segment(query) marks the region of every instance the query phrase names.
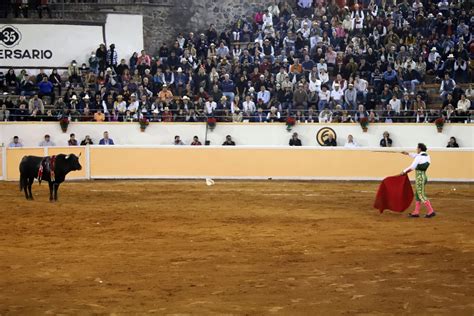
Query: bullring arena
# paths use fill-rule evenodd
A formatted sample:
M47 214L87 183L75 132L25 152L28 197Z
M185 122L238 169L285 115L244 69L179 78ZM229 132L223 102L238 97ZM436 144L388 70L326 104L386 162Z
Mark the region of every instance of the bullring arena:
M402 315L474 315L474 9L470 0L219 0L0 0L0 316L19 315L319 315L397 316Z
M294 315L322 314L387 315L411 314L418 315L471 315L474 309L472 301L473 282L472 184L456 177L472 177L472 151L454 152L433 149L432 158L442 165L433 165L432 176L441 179L449 175L452 182L430 182L427 194L432 197L438 216L432 219L409 219L405 213L379 212L372 207L379 181L288 181L276 179L298 178L300 173L320 179L337 175L336 166L348 175L358 176L351 164L343 168L344 161L355 160L378 165L377 169L362 167L361 174L372 176L392 175L408 163L401 155L362 149L354 151L318 148L299 149L238 147L230 149L219 147L200 148L161 146L124 146L110 147L93 146L72 148L47 148L49 156L60 152L81 154L82 170L71 174L61 188L59 202L49 203L47 184L33 186L35 201L27 201L18 190L18 181L1 182L2 219L1 314L139 314L152 313L169 315L200 314L271 314ZM7 181L18 177L17 163L25 153L41 155L43 148L4 149ZM120 178L148 178L157 173L159 178L201 178L197 180L104 180L115 171ZM252 169L252 163L242 159L249 156L267 162L267 167ZM259 180L238 180L242 174L254 174ZM211 175L216 183L209 187L204 179ZM450 162L453 166L447 173L441 161ZM154 164L152 157L160 157L166 164ZM302 164L277 170L277 166L295 163ZM132 161L150 162L143 169ZM310 164L327 168L307 169Z

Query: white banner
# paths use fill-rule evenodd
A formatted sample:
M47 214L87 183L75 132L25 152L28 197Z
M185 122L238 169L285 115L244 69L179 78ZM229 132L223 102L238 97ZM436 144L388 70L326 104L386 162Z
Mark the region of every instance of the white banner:
M52 24L0 24L0 68L18 67L25 68L34 68L41 67L45 68L66 67L70 64L72 60L76 60L79 66L84 62L88 65L87 61L92 51L95 52L99 45L105 42L104 35L103 26L99 25L74 25Z

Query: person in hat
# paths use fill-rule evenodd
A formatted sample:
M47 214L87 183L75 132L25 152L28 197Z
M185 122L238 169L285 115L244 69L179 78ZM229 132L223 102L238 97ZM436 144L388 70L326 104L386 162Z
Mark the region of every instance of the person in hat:
M183 68L182 67L178 67L174 76L174 83L175 91L177 95L183 95L184 93L185 87L188 82L189 77L183 72Z
M91 103L90 96L87 94L85 94L81 101L79 103L79 107L82 112L86 109L89 111L94 109L93 105Z
M182 97L183 105L183 109L186 111L190 110L193 106L190 101L190 98L186 95Z
M330 92L330 101L334 102L335 104L342 105L343 102L344 92L341 88L339 83L335 83L334 85L334 89Z
M173 93L168 89L168 85L167 84L163 84L162 89L158 94L157 96L160 101L168 104L169 103L172 101L173 97Z
M437 51L436 47L432 47L429 54L428 55L427 61L428 63L428 69L432 69L433 67L434 62L435 64L436 59L440 57L440 55Z
M127 110L127 103L123 100L123 96L122 95L118 95L117 98L114 103L113 108L119 116L119 120L122 121L123 121L123 119Z

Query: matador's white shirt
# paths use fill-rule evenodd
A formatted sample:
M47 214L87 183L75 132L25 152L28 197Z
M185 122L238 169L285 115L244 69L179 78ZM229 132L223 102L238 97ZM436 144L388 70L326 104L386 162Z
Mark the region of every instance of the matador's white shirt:
M431 163L430 156L425 152L421 152L420 154L410 153L409 156L413 158L414 158L414 160L410 166L403 171L406 173L415 170L416 170L417 166L426 163Z

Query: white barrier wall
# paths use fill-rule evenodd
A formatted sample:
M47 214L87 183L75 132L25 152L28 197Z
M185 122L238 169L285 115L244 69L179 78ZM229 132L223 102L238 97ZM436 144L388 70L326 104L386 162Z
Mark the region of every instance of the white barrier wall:
M304 146L319 146L316 136L321 129L330 128L336 133L338 146L344 146L348 134L352 134L356 142L363 147L378 147L384 131L388 131L393 141L393 147L402 147L411 148L416 147L418 142L423 142L430 148L445 148L451 135L455 137L462 148L474 148L474 124L446 124L442 133L438 133L434 124L373 124L369 126L368 132L364 133L358 124L297 124L291 132L287 132L285 124L277 123L273 124L245 123L218 123L214 131L209 131L206 138L211 141L211 145L221 145L227 135L231 135L237 145L272 146L286 146L293 131L297 132ZM18 123L10 122L2 122L0 126L0 143L7 145L11 142L13 136L19 136L24 146L37 146L45 134L49 134L57 146L66 146L70 133L75 133L78 140L82 140L86 135L90 135L96 145L104 131L108 131L116 144L127 145L172 145L175 135L179 135L186 144L190 143L195 134L204 143L206 128L204 123L151 123L145 132L140 132L139 123L71 123L66 134L62 132L58 122L37 123L33 122Z

